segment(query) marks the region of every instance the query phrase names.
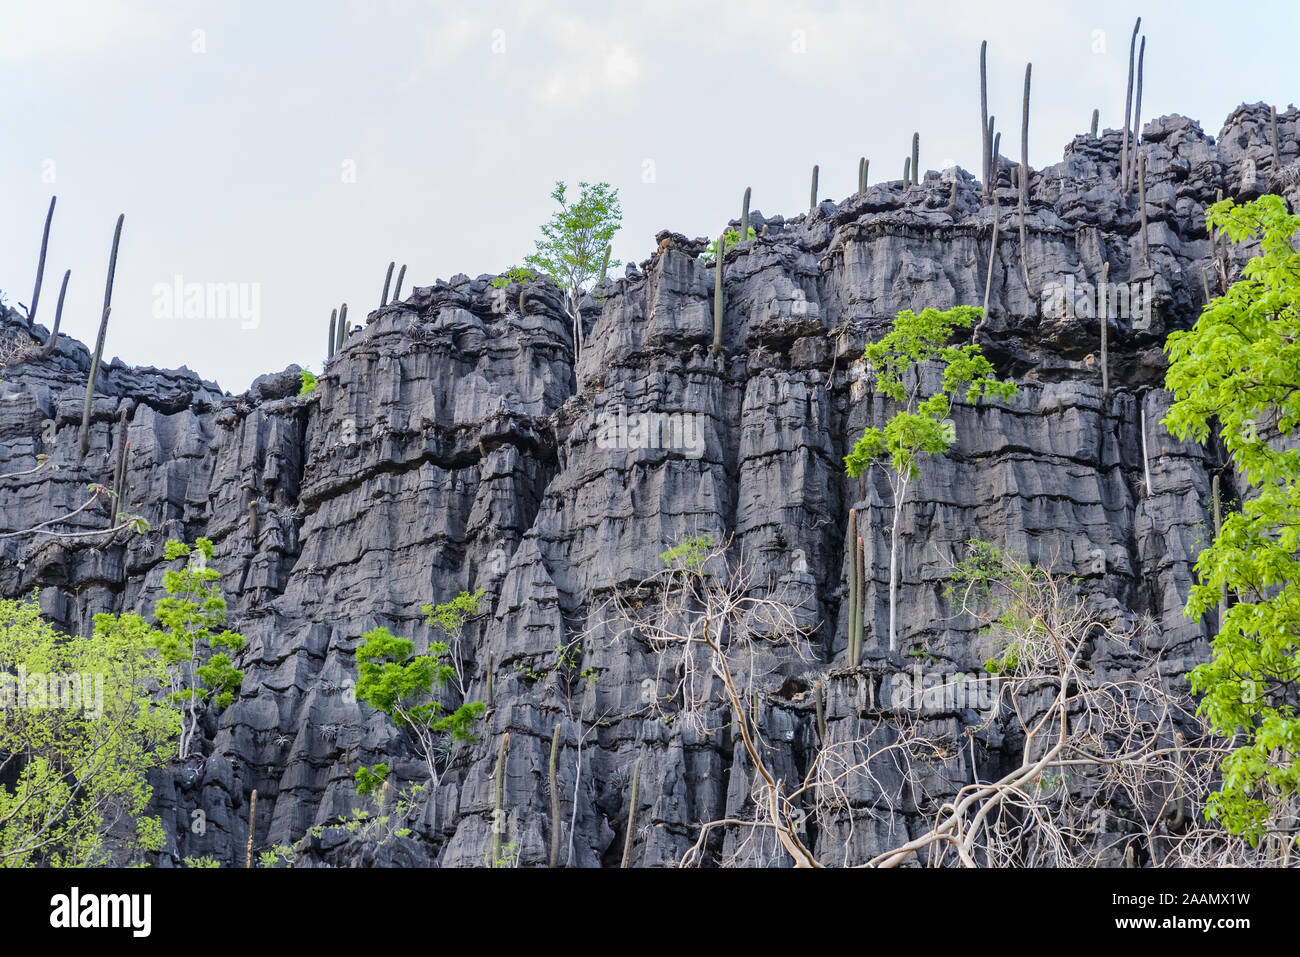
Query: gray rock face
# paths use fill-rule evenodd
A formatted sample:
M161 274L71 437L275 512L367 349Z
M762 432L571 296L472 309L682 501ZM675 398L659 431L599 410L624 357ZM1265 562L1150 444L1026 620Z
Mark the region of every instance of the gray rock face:
M751 214L760 236L726 253L722 356L713 356L713 268L695 256L707 241L684 238L587 298L585 348L576 364L560 294L541 282L499 296L484 276L415 288L406 300L375 311L326 368L313 395L299 398L297 367L262 377L236 397L191 373L107 364L96 387L89 454L81 458L77 437L90 358L83 344L64 338L49 361L28 357L0 374L0 474L30 469L42 453L58 468L0 481L0 530L11 530L62 516L85 501L87 482L110 484L119 451L118 414L126 412L128 510L150 520L149 533L103 540L0 538L0 593L38 593L44 612L62 628L86 632L96 612L147 611L161 592L165 539L211 537L234 627L250 639L237 662L247 675L237 703L207 719L202 757L157 776L155 797L173 843L163 863L200 853L242 862L250 790L259 790L255 846L289 843L358 805L352 777L358 766L387 760L400 782L423 778L408 735L352 698L353 654L364 631L380 624L428 646L420 605L483 587L491 608L465 636L470 697L485 700L490 662L494 697L475 744L452 747L435 799L409 838L364 851L331 828L311 840L304 864L484 865L491 853L497 742L509 731L503 837L523 867L548 861L552 824L547 768L553 726L561 721L562 858L577 866L618 866L628 825L631 764L642 757L631 863L645 867L678 862L705 821L746 812L751 771L731 735L664 723L643 708L660 668L649 648L626 636L591 637L571 654L597 681L566 681L555 652L597 623L604 599L661 569L660 552L696 533L734 541L761 580L795 588L817 628L816 662L778 661L759 704L775 767L797 776L817 738L809 688L824 681L830 736L840 734L922 654L938 671L977 671L985 655L972 620L954 620L942 597L947 565L976 537L1077 575L1118 620L1155 619L1171 683L1209 654L1206 630L1181 615L1204 530L1215 454L1166 434L1162 344L1168 331L1190 327L1215 277L1203 213L1218 194L1246 199L1275 187L1296 207L1299 111L1279 114L1282 168L1274 171L1265 105L1236 109L1215 141L1180 115L1145 125L1147 264L1136 197L1118 192L1119 132L1075 138L1058 164L1031 173L1028 249L1021 251L1008 162L999 169L1001 225L983 348L1021 387L1014 400L955 406L956 448L927 463L903 513L899 652L888 653L888 551L893 502L879 469L851 481L842 463L864 426L883 424L889 410L871 393L860 354L900 310L984 303L993 212L970 175L958 170L956 212L949 212L950 180L932 172L906 191L896 181L790 219ZM861 513L870 566L865 663L846 671L845 530L850 507ZM811 844L826 863L863 860L932 809L911 804L899 785L892 822L824 830ZM977 768L962 750L935 769L949 791L1014 759L1015 745L990 729ZM1096 290L1104 261L1120 291L1109 320L1110 394L1101 391ZM782 862L780 849L720 831L718 851L754 864ZM108 527L107 509L80 513L72 526L87 532ZM924 718L959 735L965 715L949 708ZM25 337L22 319L8 311L4 331ZM1100 657L1094 667L1124 669L1124 659ZM888 734L889 710L867 710ZM1244 261L1229 248L1229 274Z

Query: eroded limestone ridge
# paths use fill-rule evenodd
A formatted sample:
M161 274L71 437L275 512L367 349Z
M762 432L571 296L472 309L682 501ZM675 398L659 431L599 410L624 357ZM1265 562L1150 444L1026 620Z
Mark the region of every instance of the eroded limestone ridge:
M943 566L977 537L1078 575L1119 623L1150 616L1171 684L1209 653L1206 631L1181 615L1220 453L1175 441L1158 425L1168 406L1161 346L1169 330L1188 328L1223 273L1235 277L1246 254L1207 237L1203 212L1220 194L1244 200L1274 190L1297 206L1300 111L1279 113L1282 169L1274 169L1266 106L1234 110L1216 141L1183 116L1160 117L1144 127L1146 256L1137 195L1119 193L1120 132L1075 137L1061 162L1031 174L1027 249L1021 250L1008 160L997 170L1001 221L983 348L1022 387L1015 400L955 408L956 448L928 465L905 512L899 656L885 652L889 494L879 475L848 481L841 460L863 427L885 421L858 357L901 309L984 303L994 210L965 171L930 172L909 189L894 181L790 219L750 213L759 237L726 254L722 356L713 356L713 270L697 256L706 242L684 237L589 296L586 347L576 368L558 293L541 282L495 296L488 276L440 281L371 314L326 368L313 395L299 399L297 367L260 378L236 396L191 373L107 364L96 388L89 454L77 442L90 354L65 336L49 359L30 356L4 369L0 389L0 474L30 468L40 452L57 468L0 483L0 529L13 530L65 514L84 501L86 483L111 481L123 433L129 443L127 510L148 518L152 531L103 543L31 537L0 539L0 591L12 597L38 590L43 610L62 628L87 631L94 613L145 608L160 592L164 540L213 539L234 626L251 640L237 663L247 674L239 700L205 727L204 758L158 778L156 795L178 855L243 861L249 791L259 790L256 847L290 842L357 803L352 776L359 764L386 760L400 779L419 779L422 768L389 722L352 701L353 653L364 630L381 624L426 644L420 605L482 586L492 612L471 626L471 695L485 699L488 662L494 666L494 702L475 745L456 747L424 830L365 858L367 863L481 865L489 853L497 740L511 733L503 809L522 865L547 861L551 826L546 771L553 726L567 712L604 720L584 749L573 863L617 865L623 850L632 760L642 756L633 865L678 861L701 821L745 812L748 772L727 732L699 733L647 715L642 696L660 669L649 647L622 636L589 639L579 662L600 680L570 700L554 672L555 648L591 626L610 589L633 584L661 568L660 552L694 533L733 538L762 579L801 595L808 622L822 621L817 662L778 661L759 706L775 764L798 772L816 738L810 683L824 681L828 724L892 721L885 683L920 660L932 672L977 670L985 654L970 620L943 621ZM845 528L850 507L863 516L870 574L864 664L845 672ZM823 828L810 841L828 860L865 860L920 810L899 793L893 822ZM995 775L1017 746L995 726L980 733L980 749L957 749L934 770L950 786ZM1104 265L1122 303L1108 326L1109 393L1102 396L1096 290ZM567 723L558 777L567 822L574 781L576 731ZM310 861L357 864L355 846L316 839ZM959 739L972 714L939 706L924 718ZM1123 673L1132 660L1107 650L1091 666ZM106 527L102 510L77 516L82 530ZM3 328L21 337L24 322L10 309ZM195 808L207 816L203 835L189 827Z

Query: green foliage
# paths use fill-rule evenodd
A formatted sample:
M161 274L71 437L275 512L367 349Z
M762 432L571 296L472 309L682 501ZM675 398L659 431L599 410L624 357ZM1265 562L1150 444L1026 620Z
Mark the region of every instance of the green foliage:
M989 542L973 539L967 541L967 554L956 566L943 592L944 601L971 610L987 604L996 607L997 613L991 622L980 630L981 635L993 636L1000 654L983 662L984 671L992 675L1014 675L1024 663L1037 657L1035 652L1045 637L1042 596L1053 589L1053 578L1047 570L1020 560Z
M558 181L550 197L560 205L550 221L541 227L543 238L536 242L536 252L525 259L526 264L567 292L575 305L585 285L599 276L607 249L621 224L622 212L617 190L606 183L591 185L582 181L578 200L570 202L565 184ZM621 262L610 259L606 268L616 268Z
M490 282L493 288L504 288L512 284L523 284L537 277L532 270L517 266L510 266L505 273L495 278Z
M184 866L188 868L196 868L200 869L213 868L218 868L222 865L214 858L208 855L195 857L193 856L188 856L183 859Z
M741 240L740 229L730 228L724 234L723 254L737 245ZM711 261L717 257L717 240L713 240L700 255L700 260ZM747 239L752 240L757 236L753 227L747 227Z
M682 566L691 571L699 572L715 546L711 534L705 533L688 539L681 544L662 552L659 557L667 566Z
M1199 709L1219 735L1241 734L1244 742L1222 762L1223 785L1207 802L1206 814L1256 846L1267 832L1271 813L1300 788L1300 719L1296 712L1300 662L1300 449L1293 440L1300 414L1300 262L1292 244L1300 221L1278 196L1268 195L1240 206L1226 199L1207 210L1207 228L1220 230L1233 243L1259 241L1259 250L1227 293L1208 303L1191 331L1171 333L1165 347L1170 360L1165 386L1176 398L1163 423L1178 439L1207 442L1214 422L1234 465L1256 491L1223 521L1221 533L1197 558L1198 583L1191 590L1184 613L1196 620L1218 605L1224 588L1235 596L1212 643L1213 658L1189 674L1194 692L1203 695Z
M894 472L912 480L919 475L919 455L944 453L951 445L954 439L943 423L950 409L950 399L965 390L965 401L971 404L988 395L1008 400L1017 393L1015 383L994 378L994 370L977 345L947 346L955 328L969 328L982 312L975 306L959 306L943 311L927 308L919 314L907 309L899 313L892 330L879 341L867 346L864 355L875 378L876 391L903 406L883 429L868 428L845 461L849 476L859 477L871 463L887 457ZM940 391L923 399L920 395L922 364L938 361L943 369ZM904 380L910 375L914 380L909 389Z
M337 818L328 824L314 826L310 830L310 835L320 838L330 829L339 829L357 840L372 843L377 847L385 845L395 838L409 837L413 830L408 825L417 812L420 797L429 786L425 784L412 784L400 792L390 808L385 802L386 790L380 787L378 799L371 802L371 809L359 808L353 809L350 814Z
M198 705L209 702L223 708L231 704L243 681L244 673L235 668L229 655L219 647L235 653L247 643L243 636L224 628L227 607L218 587L220 572L208 566L213 556L212 541L199 537L192 547L174 539L166 543L164 555L167 560L188 559L182 570L165 571L163 584L168 596L155 602L154 615L164 630L157 634L157 648L168 675L168 700L183 707L179 752L180 759L188 757L199 719Z
M300 370L301 388L298 397L305 397L313 393L317 385L318 379L313 373L306 369Z
M422 612L426 617L426 622L441 629L449 637L458 637L466 621L479 613L479 607L486 591L480 588L474 593L462 592L449 602L438 605L426 604L422 606Z
M161 850L166 839L158 819L146 816L151 795L148 771L164 764L179 722L174 710L154 700L152 691L166 676L154 652L151 631L140 616L97 615L92 636L64 635L42 620L37 602L0 600L0 866L90 866L110 863L104 840L109 829L134 831L134 846L141 852Z
M261 852L258 857L258 867L266 869L287 867L291 864L296 854L296 849L292 845L279 844L269 850Z
M450 647L444 642L430 642L428 654L415 656L413 641L393 636L386 628L378 627L366 633L356 653L358 679L355 691L357 700L388 715L398 727L410 727L419 739L431 777L435 781L433 742L435 736L445 734L458 741L474 741L473 725L486 709L482 701L466 702L448 713L433 694L456 678L456 669L445 661Z
M389 774L389 768L387 764L382 762L376 764L373 769L362 766L358 769L354 776L357 786L357 794L363 797L367 796L380 787Z

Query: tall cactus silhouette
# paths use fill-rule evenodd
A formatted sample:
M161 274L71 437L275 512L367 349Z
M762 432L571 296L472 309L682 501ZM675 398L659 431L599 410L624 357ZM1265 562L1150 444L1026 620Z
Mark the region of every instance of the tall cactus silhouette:
M642 759L639 755L634 764L631 782L631 792L629 800L629 806L627 830L621 864L621 868L628 868L630 864L631 853L635 835L635 826L637 807L639 800L639 786L642 763Z
M1121 190L1125 196L1128 192L1128 158L1134 71L1134 61L1137 38L1141 22L1140 15L1136 20L1131 37L1128 70L1127 88L1122 139L1120 169Z
M340 352L348 336L347 315L347 304L343 303L340 308L336 342L335 345L335 353Z
M991 148L992 144L987 105L987 69L986 64L987 40L981 42L980 55L980 98L981 120L982 197L987 199L990 189L991 161Z
M869 162L866 157L861 157L859 162L858 191L859 196L865 195L867 188Z
M93 396L95 383L102 356L107 327L111 310L112 291L121 232L124 220L124 214L120 214L116 223L110 255L101 320L88 378L83 408L83 416L80 437L80 450L83 457L88 454L90 441L90 423L93 406Z
M509 732L505 732L502 737L498 751L497 765L494 774L494 797L492 823L492 861L490 866L494 868L501 866L502 856L502 838L505 829L504 810L504 789L506 765L508 760Z
M70 268L64 274L56 307L56 312L53 327L46 344L41 352L41 358L48 358L53 352L57 345L65 296L70 274Z
M387 306L390 284L392 279L395 266L395 262L390 262L388 266L381 296L380 308Z
M810 213L816 210L818 203L817 197L818 195L818 185L819 165L814 165L811 176Z
M725 231L718 239L716 248L715 261L714 316L714 335L712 349L714 356L720 356L722 352L723 317L724 313L724 289L723 276L725 237Z
M743 242L749 238L749 217L751 197L751 187L746 187L743 197L741 218L740 223L740 241Z
M914 132L912 143L911 165L912 171L912 185L919 185L920 176L919 159L919 132Z
M57 196L52 196L46 216L38 261L37 273L32 297L27 316L27 326L29 330L33 327L38 306L43 279L49 237Z
M558 755L561 743L562 722L557 721L554 726L548 765L548 780L551 808L551 840L549 864L550 869L558 867L562 831L560 798L558 789L557 774Z
M400 301L400 294L405 274L407 269L407 265L403 264L399 271L393 296L392 302L396 303Z
M332 359L335 353L337 334L337 317L338 311L336 307L331 312L330 320L327 359Z
M1135 178L1141 130L1141 112L1143 67L1146 39L1144 35L1141 40L1138 58L1135 99L1134 105L1133 146L1130 161L1132 168L1127 181L1130 188Z
M1019 180L1019 219L1022 273L1027 295L1031 299L1035 298L1029 281L1026 215L1026 209L1028 201L1028 156L1027 147L1029 120L1030 90L1032 64L1027 64L1025 72L1022 123L1021 166Z
M1099 119L1099 109L1095 108L1092 113L1090 132L1090 135L1095 138L1097 136Z

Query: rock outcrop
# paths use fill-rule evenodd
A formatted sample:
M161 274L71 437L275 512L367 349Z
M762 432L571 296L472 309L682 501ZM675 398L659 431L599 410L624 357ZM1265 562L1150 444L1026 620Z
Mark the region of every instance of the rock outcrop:
M172 842L161 864L198 854L242 862L249 792L258 789L257 848L292 842L358 804L352 777L358 766L387 760L401 782L423 777L407 736L350 695L359 636L378 624L428 645L421 605L483 587L490 612L473 622L465 642L471 697L484 700L490 662L494 697L475 744L454 746L431 808L411 837L362 852L331 829L313 838L301 863L483 865L491 854L497 742L510 732L503 807L505 840L522 866L547 862L552 828L547 766L554 723L563 725L557 785L563 797L565 857L577 866L618 865L628 824L631 764L642 758L631 860L637 867L674 864L697 838L699 822L745 813L749 773L730 734L671 725L646 711L643 690L660 676L655 654L637 640L597 628L605 599L659 571L664 549L702 532L727 540L752 563L755 577L799 593L817 630L816 660L776 662L759 707L774 763L799 774L816 735L811 683L822 680L832 736L920 655L937 671L977 671L985 654L972 621L952 619L941 595L949 566L969 539L984 539L1076 575L1120 623L1151 617L1171 687L1209 652L1206 628L1182 615L1220 455L1166 434L1163 343L1169 330L1188 328L1217 281L1215 254L1235 276L1245 253L1207 237L1203 212L1220 194L1242 199L1277 190L1297 207L1300 110L1278 114L1283 168L1274 170L1266 106L1236 109L1216 140L1179 115L1146 124L1146 241L1136 197L1118 190L1119 131L1075 138L1061 162L1031 174L1027 249L1021 250L1008 161L997 171L1002 223L981 344L1019 396L954 408L957 445L927 464L905 510L899 654L887 652L890 491L880 474L849 480L842 460L865 425L883 423L888 409L870 392L861 352L904 309L984 303L994 208L965 171L930 172L910 189L895 181L791 219L750 212L759 237L726 252L722 355L713 355L713 272L687 237L590 293L584 347L576 363L559 293L541 281L501 296L486 276L439 281L370 314L303 398L296 369L262 377L236 396L192 373L107 364L96 387L88 455L77 443L90 354L65 336L47 361L30 355L0 371L0 474L27 470L45 453L54 467L0 482L0 533L59 518L85 502L88 482L111 483L126 415L128 510L149 520L150 532L102 539L0 538L0 594L38 594L43 611L62 628L86 632L96 612L145 611L160 594L165 539L212 538L233 627L250 639L237 662L247 675L237 702L206 720L202 756L156 777L155 797ZM863 515L869 572L864 663L845 671L846 515ZM825 861L862 860L925 813L899 793L893 822L825 829L811 841ZM990 729L980 751L958 750L934 771L950 790L1013 759L1014 746ZM1101 388L1095 295L1104 264L1123 292L1109 319L1109 393ZM569 654L594 680L566 681L556 652L592 630ZM924 717L959 734L969 716L952 708ZM780 864L779 848L749 845L742 861ZM107 510L86 510L71 528L106 528ZM1124 669L1124 654L1100 654L1093 667ZM21 340L26 325L10 310L3 330Z

